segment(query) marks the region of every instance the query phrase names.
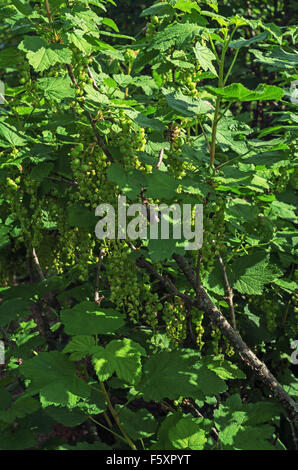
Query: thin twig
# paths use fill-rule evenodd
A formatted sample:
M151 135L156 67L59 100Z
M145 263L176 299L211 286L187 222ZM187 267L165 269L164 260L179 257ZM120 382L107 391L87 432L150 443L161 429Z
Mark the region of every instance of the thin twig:
M40 278L40 280L45 280L45 277L40 266L39 260L37 256L35 248L33 246L32 251L32 258L37 271Z
M45 5L46 9L49 22L51 23L53 22L52 15L50 7L49 2L48 0L45 0Z
M59 37L53 26L53 19L50 6L49 0L45 0L45 6L47 13L47 15L49 22L53 28L53 30L55 37L55 39L58 43Z
M57 178L59 177L48 176L47 179L49 179L53 181L62 182L64 182L70 185L72 185L77 186L78 184L77 182L67 179L63 177Z
M206 418L196 407L192 399L185 399L184 397L183 401L183 405L185 402L185 405L190 407L193 411L196 416L201 418L206 419ZM211 428L211 433L212 437L217 443L219 436L217 429L214 427Z
M103 382L100 382L100 386L105 399L107 403L109 409L116 423L124 438L127 443L133 450L137 450L136 446L135 445L130 438L123 427L120 421L119 417L112 404L108 393Z
M199 288L201 285L201 279L200 272L202 256L201 250L198 250L198 254L196 268L196 293L198 293L199 289Z
M171 292L182 299L187 303L196 307L205 312L209 317L212 323L216 326L235 348L238 352L241 358L250 369L254 371L260 380L269 388L284 407L295 424L298 424L298 406L288 393L282 387L264 363L260 361L243 340L238 331L233 329L232 327L223 315L212 302L204 288L201 286L199 287L196 299L189 296L178 291L171 281L157 273L153 266L142 257L137 260L138 265L145 268L167 288ZM186 259L180 255L174 254L173 257L193 288L196 290L196 277Z
M203 126L199 120L199 124L203 134L208 147L209 153L211 153L211 147L206 133L203 127Z
M161 149L159 155L158 164L157 162L156 169L159 170L160 168L163 160L164 154L164 149Z
M87 66L88 76L91 78L93 87L96 91L100 91L99 90L98 86L97 86L94 78L89 66Z
M236 330L236 323L234 307L233 299L234 295L232 287L230 285L227 274L225 265L220 255L218 257L220 264L222 268L223 276L227 293L230 310L230 314L232 327Z

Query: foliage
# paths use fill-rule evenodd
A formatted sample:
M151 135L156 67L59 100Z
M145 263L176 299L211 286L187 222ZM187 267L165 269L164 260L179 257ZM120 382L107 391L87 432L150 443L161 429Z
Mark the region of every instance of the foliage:
M1 0L0 78L5 85L4 105L0 105L0 326L5 348L5 364L0 366L0 449L50 449L275 450L295 448L293 419L234 348L240 335L274 374L291 398L296 396L295 371L290 361L291 344L297 337L296 231L297 139L297 107L290 84L297 79L297 27L278 10L280 3L285 3L288 12L296 9L294 2L266 2L266 12L260 11L260 3L252 1L247 15L243 2L231 0L218 6L216 0L166 0L158 2L140 2L140 17L133 13L135 1L116 6L114 0L48 0L44 1ZM201 250L186 251L186 239L97 240L95 208L101 203L109 203L116 207L119 195L125 195L130 202L204 205L204 240ZM181 271L178 254L191 266L198 285L206 290L215 309L220 309L234 328L231 338L209 316L205 303L196 304L200 292Z

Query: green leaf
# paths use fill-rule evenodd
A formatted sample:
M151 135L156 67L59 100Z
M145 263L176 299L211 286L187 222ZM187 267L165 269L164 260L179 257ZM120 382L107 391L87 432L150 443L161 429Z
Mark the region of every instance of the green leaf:
M178 115L190 117L195 117L199 115L204 114L211 112L212 108L211 104L207 101L202 100L198 98L196 99L186 95L179 91L173 91L166 89L162 89L163 93L166 99L169 106L176 111Z
M297 54L293 54L286 52L282 49L278 47L276 47L267 54L265 54L259 50L250 49L250 51L255 57L254 62L258 62L263 63L272 67L278 70L280 69L284 70L285 69L295 69L297 66Z
M298 290L298 286L297 282L293 281L289 279L277 279L273 281L274 284L278 286L285 291L291 294L292 293Z
M184 192L190 194L194 195L198 195L202 197L206 197L209 192L210 192L211 188L209 185L204 182L200 181L199 182L197 177L189 177L187 176L181 179L181 187Z
M148 245L148 249L150 257L153 262L159 262L171 258L172 254L175 253L183 255L185 250L185 247L187 243L185 240L165 239L157 238L159 239L150 239Z
M133 200L140 194L141 190L146 184L146 176L141 172L135 169L125 170L121 165L112 163L107 171L107 177L108 181L115 183L118 185L123 195L124 195Z
M219 377L224 380L233 379L245 379L246 376L236 365L229 361L221 358L220 356L216 357L216 356L209 357L205 356L203 359L203 363Z
M227 388L227 386L220 376L220 374L216 374L216 371L210 370L210 368L207 368L203 362L197 362L194 367L194 371L196 374L197 379L198 387L197 393L193 394L193 398L200 397L212 397L219 394L224 392Z
M243 154L247 152L247 144L243 138L243 134L249 134L252 130L242 123L240 123L233 119L223 117L218 124L217 129L216 139L223 151L227 151L228 147L239 154ZM212 130L209 125L205 125L205 127L211 134Z
M0 305L0 326L5 326L11 321L15 320L18 318L23 318L30 315L31 313L29 309L29 305L28 301L23 300L15 298L10 300L2 301Z
M202 418L191 418L186 416L181 418L175 426L169 430L169 439L173 446L177 449L202 450L207 442L207 435L211 428L211 422L209 421L209 425L207 429L202 426L205 420Z
M52 169L54 168L54 164L52 163L42 163L32 168L32 172L31 170L31 178L36 181L40 182L51 173Z
M158 87L154 79L149 76L145 75L143 75L138 77L134 77L134 80L133 85L137 87L139 87L144 91L145 95L150 96L154 94L158 89ZM0 57L1 59L1 54Z
M236 394L229 397L225 402L220 405L219 409L214 411L214 416L216 425L219 430L219 438L223 445L223 449L246 450L274 450L274 446L269 441L272 437L274 431L273 427L262 423L267 423L274 418L279 417L281 410L281 406L271 401L256 402L247 404L242 403L239 395Z
M64 354L57 351L42 352L37 356L32 359L27 360L20 366L19 370L22 375L31 381L29 389L27 393L33 394L40 393L41 401L47 406L51 404L70 406L76 402L80 397L85 398L89 398L91 390L87 384L81 379L76 376L76 371L75 366Z
M177 399L181 396L197 398L200 392L211 396L218 393L222 393L226 388L224 382L199 362L199 354L190 350L181 350L168 352L163 351L153 356L145 362L142 382L138 385L137 389L142 391L145 400L149 401L152 400L157 401L166 398L173 399Z
M230 48L234 48L237 49L243 47L247 47L256 42L262 41L267 38L268 34L269 33L265 31L265 32L258 34L248 39L238 39L230 42L229 45Z
M125 383L136 384L141 379L141 355L146 355L146 351L137 343L129 339L125 338L124 339L111 341L105 348L99 346L97 352L93 356L92 362L96 372L100 380L103 381L107 380L115 372L118 378L123 380Z
M27 17L31 15L32 15L32 8L25 2L18 0L11 0L11 2L20 13Z
M268 265L270 259L264 253L260 252L252 255L245 255L234 261L231 268L234 281L232 287L242 294L261 295L265 284L272 282L277 276Z
M110 334L115 332L125 324L125 320L124 315L113 309L109 308L102 308L95 302L85 301L78 304L71 309L64 309L61 313L61 319L64 325L65 332L70 335L80 336L83 335Z
M117 406L116 410L119 417L121 423L128 434L133 440L148 438L155 433L158 424L156 420L152 414L145 409L139 409L135 412L124 406Z
M94 104L98 106L99 104L104 105L106 105L110 103L110 101L108 97L104 94L94 89L92 85L87 84L84 88L84 90L86 94L86 100L93 102Z
M64 349L63 352L66 353L73 353L69 356L71 360L76 361L80 360L89 355L92 355L96 349L96 345L95 340L92 336L81 335L77 336L74 336Z
M27 139L24 133L20 131L15 127L7 123L2 121L1 123L0 121L0 140L1 146L6 147L14 147L26 145ZM1 139L3 138L4 140Z
M258 100L262 101L267 100L280 100L284 94L284 90L281 88L276 86L264 84L259 84L255 90L250 90L245 87L240 83L234 83L222 88L216 88L208 86L206 88L209 92L224 99L225 100L233 102L240 101L253 101Z
M265 401L250 403L242 403L241 398L238 394L230 395L227 400L220 405L219 409L214 411L215 423L219 429L223 429L228 424L234 422L240 425L246 424L251 426L255 426L267 423L272 419L279 416L281 409L281 405L271 401Z
M177 195L176 191L178 187L179 182L171 175L167 173L157 170L153 170L151 174L147 175L147 183L148 187L146 193L146 197L157 198L163 200L171 200Z
M95 415L103 413L106 409L107 408L107 404L101 390L98 387L98 383L94 381L94 384L89 382L90 386L92 385L92 388L91 393L89 398L85 399L82 400L77 403L77 407L82 410L85 414L91 415Z
M187 23L187 27L182 23L175 23L177 24L167 26L166 28L156 34L151 44L148 48L148 52L153 49L163 52L175 45L179 48L182 48L183 44L188 41L190 42L193 38L201 33L202 28L196 24L191 23Z
M163 131L166 130L166 126L159 120L154 118L149 118L143 114L139 112L132 112L128 111L127 114L136 124L141 127L148 128L159 131Z
M54 78L48 77L46 78L42 78L37 80L38 83L41 89L43 89L45 98L50 100L52 99L56 101L60 101L66 98L75 98L75 90L69 86L71 82L69 77L62 77Z
M120 85L119 86L124 88L128 86L132 83L134 82L134 78L130 75L122 74L113 74L113 78L116 84ZM105 82L106 83L107 83L106 79Z
M50 406L45 408L45 413L49 416L54 420L62 424L67 427L74 427L78 426L87 420L88 416L83 412L82 412L80 408L74 408L70 409L65 407L59 406Z
M197 42L194 48L195 55L200 65L204 71L206 71L210 70L213 74L217 76L217 72L213 64L212 63L213 60L216 60L216 58L212 51L206 46L203 45L198 42Z
M267 439L272 438L274 428L270 426L262 426L259 428L246 426L244 427L235 423L232 423L219 433L219 439L222 444L224 449L237 450L275 450L275 448Z
M288 204L284 202L275 200L270 205L268 209L269 210L266 210L265 214L273 220L275 220L279 218L284 219L292 220L293 222L297 222L297 217L295 212L296 208L296 206L291 204Z
M214 268L211 273L207 273L203 276L202 277L202 281L203 285L207 290L208 292L212 292L220 296L224 296L225 294L225 287L223 279L222 270L221 265L220 267L219 261L215 260Z
M72 44L85 54L88 55L91 53L93 48L91 44L83 37L84 35L83 31L79 30L80 29L76 29L72 32L67 32L65 36L64 37L64 42L68 44Z
M38 400L31 398L33 397L20 396L11 404L10 408L4 411L0 411L0 421L11 424L17 419L21 419L28 415L33 413L40 408L40 404Z
M140 16L142 17L152 15L160 15L158 16L172 15L174 14L174 10L170 4L166 3L159 2L143 10L142 11Z
M87 230L94 231L97 221L97 219L93 212L90 211L87 207L75 205L76 206L72 205L67 207L67 211L66 218L67 216L67 221L70 227L78 227Z
M115 20L113 20L109 18L104 18L102 23L108 26L116 32L119 32L119 29L114 21Z
M186 12L190 13L193 9L199 11L200 13L200 7L195 2L188 0L179 0L175 3L174 8L177 9L178 9L184 12Z
M36 443L33 433L29 429L25 429L21 427L16 430L3 433L1 433L0 438L0 450L6 450L4 451L13 450L25 450L30 449L35 447Z
M258 209L246 200L238 198L236 198L228 202L228 208L225 214L225 218L227 221L231 220L245 222L251 222L255 221L258 214Z
M169 432L179 421L183 416L182 411L178 411L174 413L169 413L166 417L162 422L160 427L158 431L158 441L152 446L151 450L155 450L159 449L163 450L167 449L168 450L174 450L175 448L169 439Z
M38 37L30 36L25 36L24 40L18 45L19 49L25 52L28 60L31 66L33 67L35 71L42 72L47 69L51 67L57 63L64 64L71 64L72 54L71 50L64 46L60 44L49 44L43 39Z

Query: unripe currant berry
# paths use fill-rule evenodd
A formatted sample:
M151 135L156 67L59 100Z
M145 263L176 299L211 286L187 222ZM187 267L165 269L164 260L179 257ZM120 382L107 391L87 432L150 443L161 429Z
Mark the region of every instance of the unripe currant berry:
M76 158L72 163L74 167L78 167L82 164L81 163L80 159Z

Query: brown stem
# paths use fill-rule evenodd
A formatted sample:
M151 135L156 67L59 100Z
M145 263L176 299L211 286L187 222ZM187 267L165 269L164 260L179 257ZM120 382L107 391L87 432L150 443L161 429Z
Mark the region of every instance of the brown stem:
M221 101L219 97L217 97L216 102L214 117L212 127L211 147L210 148L210 165L214 165L215 157L216 137L217 130L218 118L220 107L220 103Z
M49 2L48 0L45 0L45 5L46 9L49 22L51 23L53 22L52 15Z
M39 260L37 256L35 248L33 246L32 251L32 258L36 269L40 278L40 280L45 280L45 277L40 266Z
M219 255L218 258L222 268L223 276L227 293L230 310L231 322L232 326L236 331L236 323L234 307L233 299L234 295L233 290L229 283L229 281L227 275L226 268L222 259Z
M113 407L108 393L105 387L103 382L100 382L100 386L103 394L107 403L109 409L118 427L129 446L134 450L138 450L137 449L135 445L131 440L122 426L119 418L118 415Z
M88 76L91 78L93 87L96 91L99 91L99 89L96 84L95 80L89 66L87 66Z
M189 296L178 291L171 281L158 274L152 265L142 257L138 261L139 265L146 268L156 278L160 280L164 287L175 295L181 298L187 303L196 307L205 312L209 317L212 323L216 326L235 348L244 362L273 393L279 402L284 406L293 422L298 424L298 408L296 403L282 387L264 363L260 361L243 340L238 331L234 330L226 319L213 303L202 286L199 287L196 300ZM196 278L191 268L186 259L174 253L173 257L193 288L196 290Z
M156 166L156 169L159 170L161 166L163 160L164 154L164 149L161 149L160 154L159 152L159 157L158 162Z
M196 268L196 292L198 292L198 290L201 285L201 279L200 272L202 256L201 250L198 250L198 254Z
M201 122L199 122L200 127L204 136L206 143L208 147L209 152L211 155L211 147L206 133Z

